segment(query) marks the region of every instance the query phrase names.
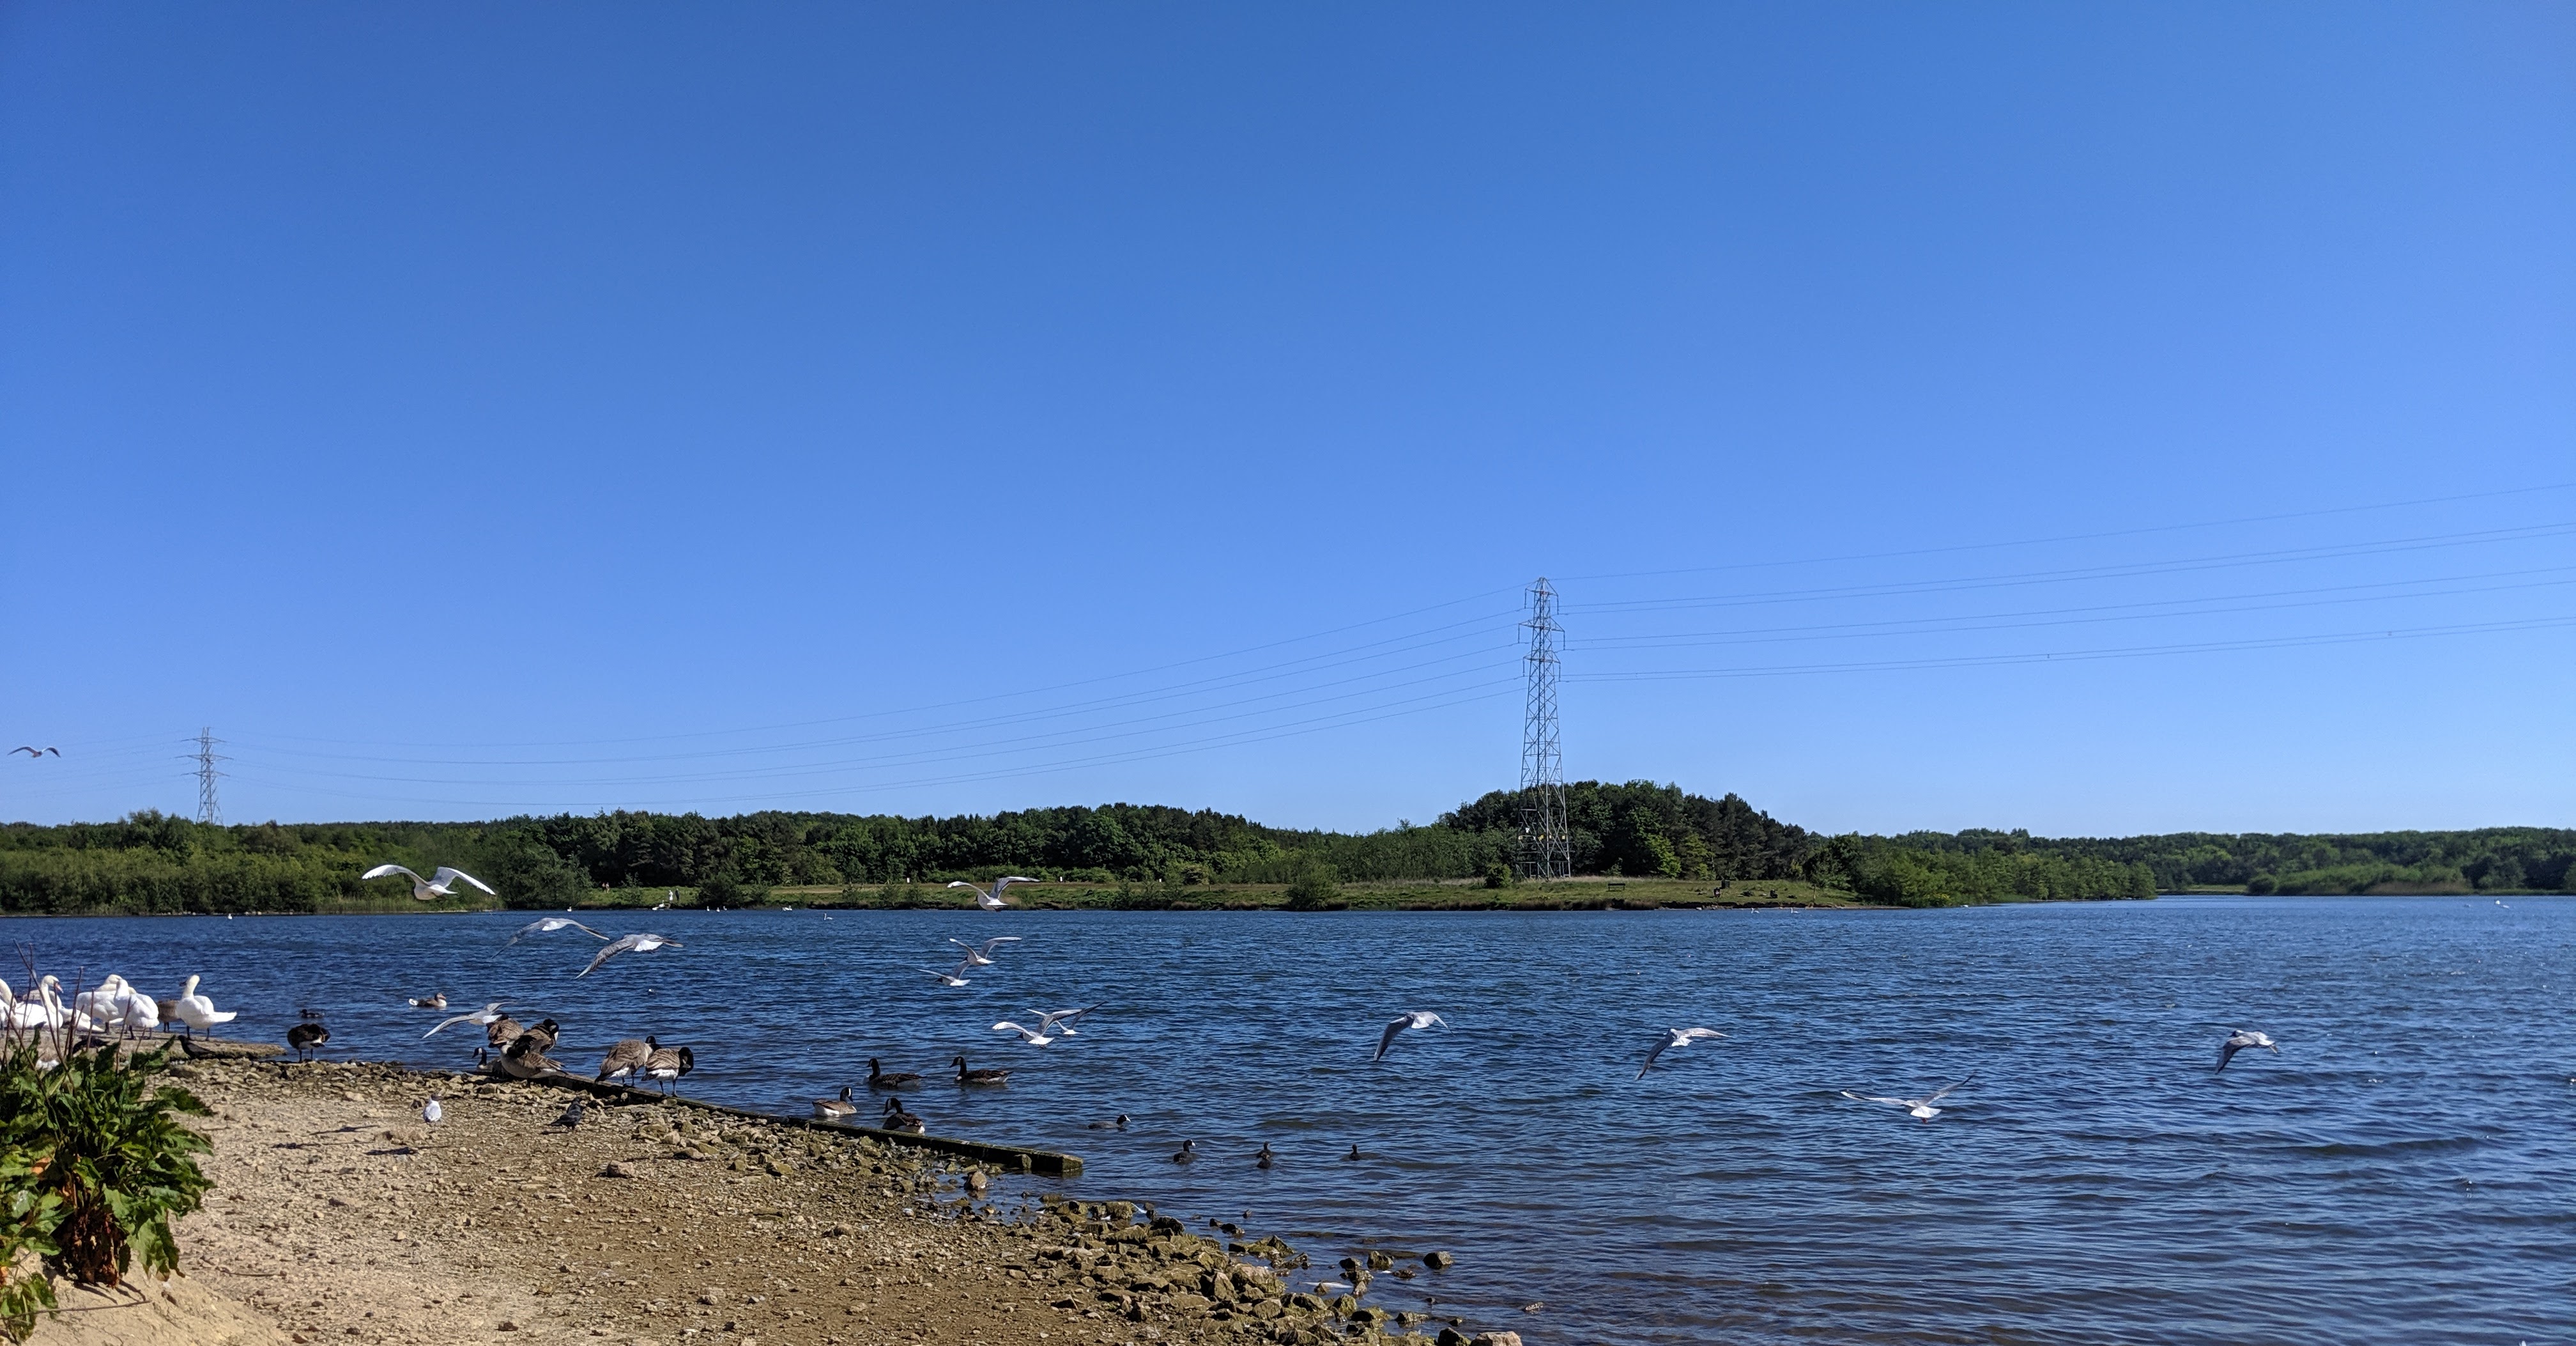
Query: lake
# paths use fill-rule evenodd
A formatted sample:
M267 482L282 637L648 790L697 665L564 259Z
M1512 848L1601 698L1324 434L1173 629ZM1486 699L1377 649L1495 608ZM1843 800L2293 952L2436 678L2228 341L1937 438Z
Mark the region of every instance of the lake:
M1359 1246L1455 1253L1455 1269L1378 1282L1372 1303L1453 1313L1542 1342L2566 1342L2576 1314L2576 898L2213 898L1948 910L1498 913L602 912L603 931L661 930L687 947L624 956L575 981L596 943L574 930L503 945L534 913L401 917L16 920L6 931L64 981L116 971L163 997L196 972L240 1036L277 1040L303 1006L326 1010L331 1054L465 1067L481 1037L402 1003L441 988L461 1010L491 998L565 1024L561 1059L586 1071L611 1039L649 1034L696 1049L687 1095L799 1114L881 1058L935 1080L906 1100L938 1133L1077 1153L1089 1169L1065 1189L1281 1234L1328 1266ZM1040 1050L987 1027L995 1020L1099 1001L1077 1036ZM916 970L955 962L949 938L1024 937L954 990ZM1917 1095L1974 1074L1930 1123L1840 1093ZM1015 1071L1008 1090L965 1092L934 1079L956 1054ZM1385 1019L1404 1009L1437 1010L1451 1027L1402 1033L1384 1063L1369 1062ZM1692 1024L1731 1035L1668 1052L1642 1081L1637 1069L1661 1027ZM2211 1070L2229 1026L2263 1028L2282 1045ZM1185 1137L1204 1157L1185 1167L1168 1160ZM1265 1172L1251 1158L1265 1140L1282 1158ZM1123 1111L1124 1133L1086 1127Z

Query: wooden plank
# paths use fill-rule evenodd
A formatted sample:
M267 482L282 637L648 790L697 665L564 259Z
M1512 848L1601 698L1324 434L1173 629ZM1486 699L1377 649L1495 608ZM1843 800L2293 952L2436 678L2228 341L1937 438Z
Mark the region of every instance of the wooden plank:
M621 1103L678 1105L749 1120L867 1138L993 1164L1007 1171L1062 1178L1079 1177L1084 1163L1078 1156L861 1126L807 1116L770 1114L566 1074L553 1074L527 1081L570 1088ZM508 1078L497 1075L479 1078Z

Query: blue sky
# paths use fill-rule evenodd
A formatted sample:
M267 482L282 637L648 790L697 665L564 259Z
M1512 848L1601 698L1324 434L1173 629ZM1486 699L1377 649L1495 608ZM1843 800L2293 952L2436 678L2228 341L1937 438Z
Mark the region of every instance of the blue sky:
M0 589L0 737L66 754L0 764L0 817L50 821L195 806L180 739L213 725L229 819L457 818L610 807L958 812L1110 799L1217 807L1288 826L1384 827L1516 781L1521 711L1513 611L1538 574L1563 590L1568 774L1673 781L1827 830L2020 825L2051 835L2576 822L2576 377L2576 10L2550 5L368 7L23 5L0 10Z

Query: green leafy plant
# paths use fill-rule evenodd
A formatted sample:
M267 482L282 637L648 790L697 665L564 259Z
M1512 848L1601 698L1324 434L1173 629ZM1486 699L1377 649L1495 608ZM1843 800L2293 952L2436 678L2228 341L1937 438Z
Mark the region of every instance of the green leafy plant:
M209 1114L208 1106L183 1087L155 1080L169 1067L169 1047L123 1054L113 1042L90 1047L43 1046L32 1036L12 1038L0 1060L0 1191L6 1191L6 1217L23 1223L28 1245L41 1251L48 1269L87 1283L117 1286L139 1258L146 1272L165 1275L177 1269L171 1220L196 1209L211 1186L197 1159L211 1144L179 1119ZM25 1297L0 1299L0 1316L32 1313ZM50 1301L50 1290L29 1292Z
M50 1259L59 1252L51 1236L61 1217L61 1197L41 1180L49 1164L46 1158L14 1146L0 1149L0 1335L23 1341L31 1332L38 1314L56 1306L50 1279L38 1265L20 1273L19 1264L25 1258Z
M1341 905L1337 877L1329 866L1319 863L1310 863L1300 868L1285 890L1286 908L1293 910L1322 910Z

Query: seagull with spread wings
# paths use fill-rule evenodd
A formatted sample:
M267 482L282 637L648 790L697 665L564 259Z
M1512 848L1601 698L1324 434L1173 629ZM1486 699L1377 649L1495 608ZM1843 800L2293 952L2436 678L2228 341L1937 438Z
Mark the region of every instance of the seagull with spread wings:
M1022 942L1022 937L1005 936L988 939L980 947L952 937L949 941L965 950L964 966L990 966L994 964L993 952L998 945L1005 943Z
M490 887L472 876L452 867L443 866L436 869L431 879L425 879L404 866L388 863L372 868L361 876L362 881L399 874L410 877L413 887L412 896L417 900L426 902L449 896L455 884L460 881L487 894L496 895Z
M1006 908L1005 889L1012 884L1041 882L1039 880L1022 876L1006 876L995 879L988 889L975 884L962 881L953 881L945 885L950 888L965 888L974 893L977 906L984 910L1002 910Z
M681 948L685 946L665 935L650 933L637 933L621 937L605 945L582 972L576 974L576 979L587 976L611 958L623 952L648 952L662 947Z
M1078 1019L1101 1007L1096 1005L1037 1014L1037 1030L1042 1033L1050 1033L1062 1037L1069 1037L1078 1035L1073 1026Z
M1844 1097L1859 1101L1878 1103L1905 1108L1912 1117L1928 1122L1945 1110L1933 1105L1941 1099L1975 1079L1971 1076L1920 1098L1903 1098L1860 1095L1851 1091L1842 1091Z
M605 942L610 937L568 917L547 917L531 923L517 931L506 944L513 945L532 935L550 933L565 928L574 928Z
M61 756L58 748L50 746L40 748L32 746L22 745L11 750L11 754L20 753L27 753L33 761L49 754L57 758Z
M2223 1070L2236 1053L2246 1048L2265 1048L2279 1055L2281 1049L2268 1034L2257 1030L2234 1030L2220 1046L2216 1070Z
M487 1026L503 1017L503 1002L490 1002L480 1010L467 1012L445 1019L423 1034L424 1039L450 1026L470 1022L480 1026Z
M1444 1029L1448 1027L1438 1014L1427 1011L1408 1011L1387 1022L1373 1061L1382 1060L1398 1034L1408 1028L1421 1029L1438 1026Z
M1692 1041L1702 1039L1723 1039L1725 1034L1703 1027L1665 1029L1663 1036L1650 1051L1639 1071L1638 1079L1642 1079L1660 1055L1667 1049L1687 1047Z
M963 975L972 965L961 961L953 970L945 972L927 968L919 969L944 986L954 988L969 985L968 979Z

